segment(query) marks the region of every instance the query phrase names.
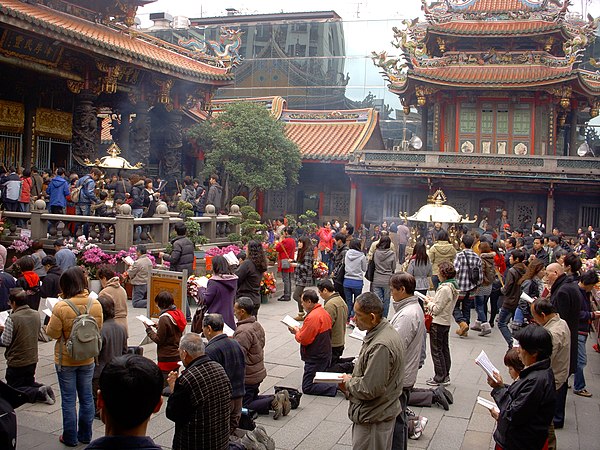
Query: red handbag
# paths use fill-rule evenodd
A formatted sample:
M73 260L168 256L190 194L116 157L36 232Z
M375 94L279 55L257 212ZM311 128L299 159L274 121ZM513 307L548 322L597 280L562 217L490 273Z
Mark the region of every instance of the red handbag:
M426 312L424 314L425 321L425 325L427 332L429 332L433 319L432 313Z

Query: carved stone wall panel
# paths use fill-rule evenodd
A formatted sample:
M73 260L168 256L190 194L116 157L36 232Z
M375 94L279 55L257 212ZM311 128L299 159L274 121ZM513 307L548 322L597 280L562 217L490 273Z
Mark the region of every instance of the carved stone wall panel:
M36 113L36 117L35 128L36 134L68 140L72 139L73 129L73 117L71 113L44 108L37 108Z
M0 100L0 128L5 131L21 133L24 131L25 112L25 108L23 104L4 100Z

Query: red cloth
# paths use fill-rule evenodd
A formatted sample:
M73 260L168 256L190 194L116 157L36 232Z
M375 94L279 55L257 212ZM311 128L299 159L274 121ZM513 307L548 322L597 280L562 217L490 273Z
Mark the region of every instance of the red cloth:
M312 344L315 339L319 334L332 329L332 321L331 317L323 307L318 302L305 318L303 325L295 335L295 340L304 346Z
M294 270L293 266L288 269L282 269L281 264L281 259L289 259L290 261L294 260L296 247L295 241L292 238L288 237L276 244L275 250L278 252L278 272L285 272L287 273L295 271Z
M494 256L494 262L495 266L502 275L503 275L506 270L506 262L503 255L502 255L498 253Z
M38 286L40 282L40 278L39 277L35 272L31 271L27 271L22 273L23 278L27 281L29 287L33 287Z
M184 331L187 324L187 321L183 312L177 309L172 309L174 310L170 310L166 311L173 319L178 327L182 332Z
M317 234L319 238L318 250L322 251L326 249L332 250L334 242L332 230L322 227L318 230Z

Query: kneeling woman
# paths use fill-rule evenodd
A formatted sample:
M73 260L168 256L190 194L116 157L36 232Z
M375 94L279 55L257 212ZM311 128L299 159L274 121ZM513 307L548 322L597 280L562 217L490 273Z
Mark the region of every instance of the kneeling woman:
M545 447L548 436L548 430L554 414L556 397L554 377L550 364L550 357L552 353L552 339L550 333L541 326L530 325L514 334L520 345L518 349L520 358L525 367L520 373L518 378L512 385L505 385L500 375L496 374L495 379L488 378L488 384L493 388L492 395L498 406L500 412L491 411L492 416L496 418L498 422L494 437L496 444L496 449L509 450L517 449L528 450L540 450Z

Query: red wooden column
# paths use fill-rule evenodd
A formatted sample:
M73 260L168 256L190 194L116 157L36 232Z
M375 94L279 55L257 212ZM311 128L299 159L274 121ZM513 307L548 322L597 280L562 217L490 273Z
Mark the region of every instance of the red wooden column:
M323 221L322 218L324 208L325 198L325 193L321 191L320 193L319 191L319 200L318 213L319 221L321 222Z
M264 207L264 192L262 191L258 191L257 195L256 204L256 209L261 218L263 217Z

